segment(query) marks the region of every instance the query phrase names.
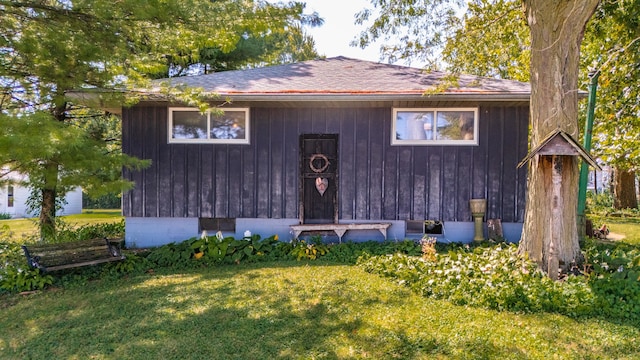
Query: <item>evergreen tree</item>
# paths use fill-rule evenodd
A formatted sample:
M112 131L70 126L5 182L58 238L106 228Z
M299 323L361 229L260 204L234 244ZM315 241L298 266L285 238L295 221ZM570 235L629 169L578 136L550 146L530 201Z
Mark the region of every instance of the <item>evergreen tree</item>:
M36 1L32 0L18 1L0 0L0 128L0 163L6 168L29 175L29 185L39 192L33 197L39 200L41 238L49 238L55 235L55 199L70 187L83 186L89 189L109 191L125 185L119 175L121 167L142 168L146 163L114 151L108 133L98 117L78 117L78 110L65 96L68 91L83 89L116 89L120 91L141 84L146 80L169 72L170 67L198 61L201 49L215 49L224 55L234 51L243 38L257 39L275 33L283 34L283 29L302 24L304 5L296 2L272 4L261 1L234 0L226 1L191 0L123 0L118 2L95 0Z

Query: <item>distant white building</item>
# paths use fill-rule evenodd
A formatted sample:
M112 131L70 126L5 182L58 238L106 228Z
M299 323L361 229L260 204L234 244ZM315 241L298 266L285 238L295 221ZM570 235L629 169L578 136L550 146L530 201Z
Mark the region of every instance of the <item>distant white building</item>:
M588 177L588 182L587 189L593 191L597 193L601 193L604 191L609 189L611 185L611 176L612 170L610 166L606 165L602 165L602 171L590 170Z
M16 181L16 183L0 185L0 214L9 214L13 218L18 218L33 217L37 214L30 213L27 208L26 202L30 194L30 188L20 185L20 181L24 181L25 176L13 173L10 173L4 178ZM82 212L82 189L79 187L69 192L65 196L66 203L63 208L57 212L57 216L65 215L78 214Z

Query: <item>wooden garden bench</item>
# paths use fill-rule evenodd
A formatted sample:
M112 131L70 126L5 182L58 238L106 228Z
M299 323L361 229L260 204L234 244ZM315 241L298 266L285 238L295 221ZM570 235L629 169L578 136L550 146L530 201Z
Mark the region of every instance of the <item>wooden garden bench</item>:
M103 263L123 260L126 257L121 254L119 244L121 240L113 241L106 238L99 238L95 239L55 244L45 244L23 245L22 248L27 259L28 265L32 268L37 268L43 271L48 272L98 264Z
M387 234L387 230L391 223L359 223L337 224L308 224L290 225L296 239L302 232L308 231L312 232L323 231L332 231L338 236L340 244L343 236L348 230L379 230L386 240Z

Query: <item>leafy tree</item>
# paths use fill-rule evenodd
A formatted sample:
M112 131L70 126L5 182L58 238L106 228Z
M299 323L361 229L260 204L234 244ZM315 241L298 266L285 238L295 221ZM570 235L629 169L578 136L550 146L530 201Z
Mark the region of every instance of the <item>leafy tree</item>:
M98 118L78 118L78 111L65 96L66 92L83 88L120 89L143 83L145 79L167 73L170 66L186 64L199 59L201 49L216 49L224 55L234 50L243 39L284 33L282 29L300 25L304 4L294 2L271 4L261 1L234 0L226 1L191 0L123 0L116 3L101 0L25 1L0 0L0 125L3 130L0 136L0 165L29 175L29 185L39 190L41 236L45 238L53 236L55 229L55 206L57 196L70 187L81 185L92 190L108 190L125 185L118 174L122 166L134 168L145 166L145 162L125 156L109 147L115 143L109 140ZM273 55L278 51L266 52Z
M453 31L460 27L461 22L456 12L465 5L466 0L369 0L375 9L364 9L356 15L356 23L360 25L367 23L368 26L352 44L364 48L379 40L385 41L380 47L382 57L390 62L401 60L408 62L415 60L419 60L427 64L429 68L438 68L440 64L440 52L447 40L453 36ZM373 18L372 22L368 22Z
M594 126L593 153L600 159L614 167L614 195L616 208L637 208L635 173L640 163L640 151L635 144L640 135L639 111L640 61L639 18L640 4L638 0L603 1L587 26L581 52L581 88L587 88L589 70L599 71L600 81ZM529 31L518 0L479 0L470 4L463 18L464 27L455 32L455 36L447 41L443 53L443 60L453 71L478 75L529 81L528 62L530 51Z
M537 146L551 131L559 129L577 137L578 133L578 83L580 46L587 23L597 7L599 0L571 0L552 2L545 0L522 0L523 16L529 27L531 41L530 66L532 92L531 97L531 148ZM520 250L527 253L553 277L557 276L557 266L569 267L572 262L580 259L576 218L578 168L577 159L569 158L551 163L542 159L534 158L529 167L528 197L523 236L520 243ZM457 29L460 23L456 18L456 13L463 4L458 1L434 0L370 0L374 7L378 8L377 17L367 31L361 35L359 45L365 46L387 34L394 36L400 33L409 34L400 37L400 42L390 46L383 46L384 55L391 60L420 55L435 62L443 45L453 32L451 26ZM557 168L563 177L559 181L559 191L555 194L547 191L548 185L545 181L545 174L549 174ZM358 15L358 21L364 23L375 13L366 9ZM550 223L555 225L548 231L539 231L548 228ZM500 30L508 31L506 26ZM497 2L505 6L509 4ZM482 1L475 2L481 5Z
M640 0L622 0L616 1L608 0L601 3L586 33L583 54L584 68L591 67L599 72L598 100L595 108L594 137L594 145L593 150L596 155L614 168L614 208L638 208L636 192L636 173L640 168L640 149L637 144L640 137Z
M176 76L202 74L275 64L289 63L314 59L320 57L315 48L314 39L305 33L304 26L320 26L323 22L316 12L310 15L301 14L298 19L293 19L285 26L278 28L271 28L266 32L262 29L252 29L248 27L244 29L239 29L242 35L238 39L232 50L226 52L218 46L209 46L199 49L195 53L184 56L167 58L168 67L166 73L156 74L158 78L164 78Z
M474 2L469 2L468 7L462 18L462 24L445 43L442 53L442 61L447 64L450 71L481 76L515 80L529 82L530 48L529 29L526 22L520 0L478 0Z

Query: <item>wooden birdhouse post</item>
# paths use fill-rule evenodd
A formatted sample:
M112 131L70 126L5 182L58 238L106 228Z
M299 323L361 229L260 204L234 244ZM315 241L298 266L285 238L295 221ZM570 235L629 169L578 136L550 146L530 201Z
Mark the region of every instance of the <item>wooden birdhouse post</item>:
M600 169L600 167L584 148L565 132L557 129L544 138L539 145L530 152L517 166L520 167L536 156L541 157L538 162L542 164L542 170L545 178L549 180L549 187L547 191L547 201L551 202L552 215L549 221L548 233L549 239L546 250L548 262L546 265L548 276L552 279L557 280L559 271L559 261L557 251L557 247L559 243L558 234L561 234L563 225L562 221L565 204L562 187L563 172L569 170L562 164L566 164L566 157L578 157L596 169Z

